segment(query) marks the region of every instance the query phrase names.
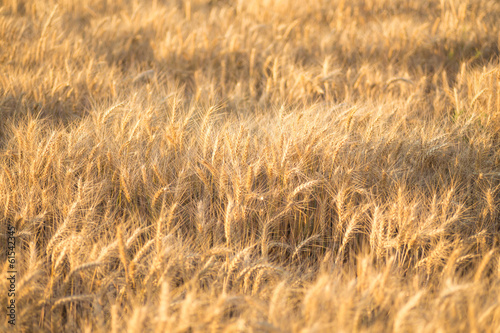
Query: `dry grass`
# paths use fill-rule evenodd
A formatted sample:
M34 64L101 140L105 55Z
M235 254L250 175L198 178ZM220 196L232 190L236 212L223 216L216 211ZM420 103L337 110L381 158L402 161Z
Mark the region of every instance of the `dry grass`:
M5 239L8 224L17 227L18 293L18 331L172 332L241 331L288 332L370 331L375 332L500 332L500 61L500 4L496 0L391 1L387 0L321 1L275 0L237 1L194 1L2 0L0 12L0 236ZM1 242L2 277L7 274L5 242ZM1 292L0 304L7 305L7 292ZM8 280L0 279L0 290L6 290ZM2 318L0 330L11 329Z

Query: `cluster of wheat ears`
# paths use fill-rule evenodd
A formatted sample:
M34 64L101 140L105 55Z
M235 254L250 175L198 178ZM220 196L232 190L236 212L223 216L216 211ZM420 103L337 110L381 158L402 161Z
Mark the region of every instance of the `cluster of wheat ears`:
M379 0L327 1L271 0L240 1L96 0L1 0L0 7L0 303L3 315L8 300L7 226L16 227L16 326L10 325L2 315L0 331L145 332L500 332L500 3L495 0L446 0L436 1Z

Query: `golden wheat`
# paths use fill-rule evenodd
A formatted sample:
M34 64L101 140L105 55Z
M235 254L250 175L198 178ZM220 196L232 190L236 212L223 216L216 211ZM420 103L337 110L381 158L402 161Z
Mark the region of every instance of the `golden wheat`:
M367 0L300 1L296 0L208 1L5 0L0 2L0 171L1 305L10 303L7 250L8 226L16 227L16 326L0 320L0 331L93 331L218 332L222 331L495 332L500 325L499 205L500 201L500 4L493 0L441 1Z

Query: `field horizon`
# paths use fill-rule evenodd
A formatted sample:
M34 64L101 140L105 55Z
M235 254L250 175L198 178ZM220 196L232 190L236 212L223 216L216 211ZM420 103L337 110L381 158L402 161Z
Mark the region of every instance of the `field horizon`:
M4 314L0 327L4 332L500 332L500 2L492 0L359 0L307 1L290 0L220 1L116 0L0 0L0 8L0 303Z

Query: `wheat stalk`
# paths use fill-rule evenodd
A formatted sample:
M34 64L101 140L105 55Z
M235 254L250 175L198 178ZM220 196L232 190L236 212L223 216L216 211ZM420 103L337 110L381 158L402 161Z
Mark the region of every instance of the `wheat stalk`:
M229 248L232 244L232 225L234 217L233 211L234 209L234 203L232 199L230 199L227 204L226 209L224 221L224 231L226 240L226 244Z
M56 301L54 303L51 310L53 310L57 307L71 302L92 302L96 296L92 295L74 295L76 296L71 296L60 298Z
M126 285L129 286L129 283L131 283L130 279L129 264L129 259L127 253L127 249L124 241L124 237L122 227L120 224L117 228L117 237L120 260L124 268L126 281Z

